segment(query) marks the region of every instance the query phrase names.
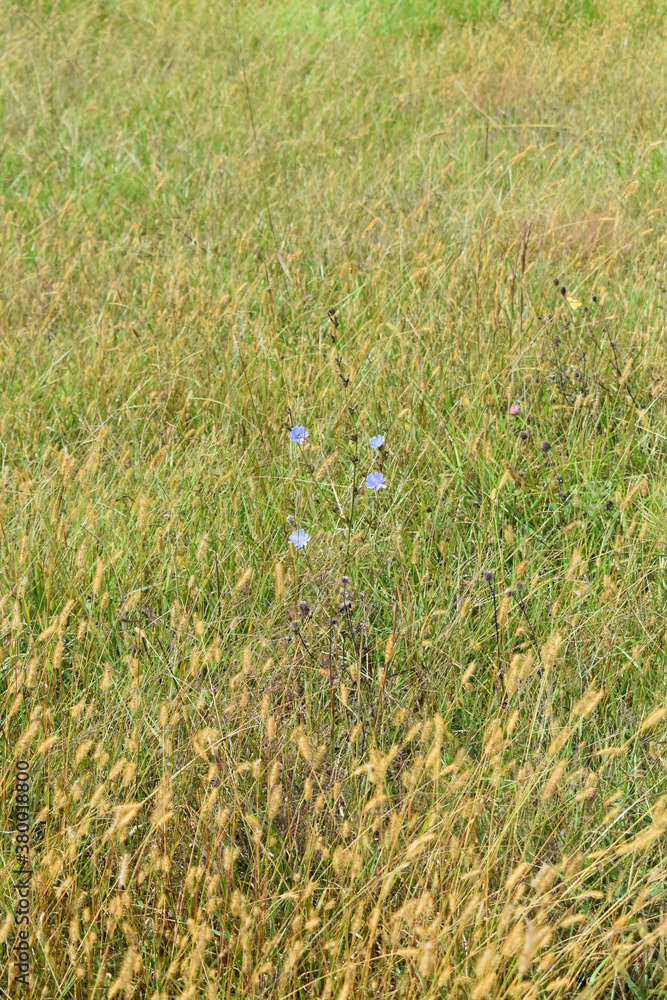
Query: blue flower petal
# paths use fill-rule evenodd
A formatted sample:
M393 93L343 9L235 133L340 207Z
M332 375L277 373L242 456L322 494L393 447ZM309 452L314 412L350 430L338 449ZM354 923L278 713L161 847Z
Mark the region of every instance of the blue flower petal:
M367 475L365 483L367 488L377 491L381 489L386 489L386 480L383 474L379 472L372 472Z
M310 539L310 537L304 529L300 528L291 533L289 537L289 540L297 550L305 547Z
M308 437L308 432L303 425L296 425L291 428L289 435L290 439L294 442L300 444Z

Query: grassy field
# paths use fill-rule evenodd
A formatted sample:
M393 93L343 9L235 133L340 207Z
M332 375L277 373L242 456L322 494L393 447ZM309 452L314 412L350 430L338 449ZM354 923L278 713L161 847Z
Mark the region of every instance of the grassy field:
M0 986L4 995L64 998L530 998L595 1000L667 997L667 583L666 388L667 12L662 4L627 0L274 0L246 5L204 0L33 0L0 4L0 703ZM18 982L16 763L30 762L30 987ZM381 472L386 488L368 489L368 473ZM289 535L301 529L310 540L297 550Z

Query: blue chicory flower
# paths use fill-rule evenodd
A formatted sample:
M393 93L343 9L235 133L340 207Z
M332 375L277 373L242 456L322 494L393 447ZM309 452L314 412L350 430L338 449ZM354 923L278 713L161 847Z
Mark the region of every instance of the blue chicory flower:
M289 436L292 441L298 444L302 444L304 440L308 437L308 432L304 426L300 425L294 425L290 431Z
M370 447L375 450L379 450L383 447L385 439L385 435L380 434L370 438Z
M304 529L300 528L290 533L289 540L297 550L305 547L310 539L310 537Z
M381 489L386 489L386 480L384 476L381 472L372 472L367 475L365 483L367 488L377 491Z

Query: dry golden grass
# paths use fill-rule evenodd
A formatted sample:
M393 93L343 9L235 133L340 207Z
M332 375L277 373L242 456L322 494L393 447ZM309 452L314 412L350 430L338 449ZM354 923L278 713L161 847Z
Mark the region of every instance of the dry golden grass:
M16 761L31 762L31 996L62 998L460 997L585 999L665 996L667 789L665 785L665 336L665 17L647 3L361 3L276 3L237 7L201 1L40 2L1 6L2 154L0 161L0 700L4 714L0 799L3 830L14 831ZM0 840L0 986L16 996L14 837ZM311 539L298 553L289 543L290 517ZM371 494L363 479L381 467L388 489ZM309 429L303 445L289 443L290 424ZM385 450L372 453L367 438L382 431Z

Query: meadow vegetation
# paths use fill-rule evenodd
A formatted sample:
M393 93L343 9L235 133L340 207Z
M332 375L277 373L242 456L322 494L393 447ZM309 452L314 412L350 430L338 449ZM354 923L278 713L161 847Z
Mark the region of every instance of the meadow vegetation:
M16 761L31 762L31 996L48 998L507 998L647 998L667 995L667 832L666 427L667 73L665 8L644 1L274 0L246 5L200 0L35 0L0 5L0 700L3 722L0 779L0 986L17 996L13 882ZM367 489L368 473L382 472L387 488ZM309 542L297 550L288 537L301 528Z

